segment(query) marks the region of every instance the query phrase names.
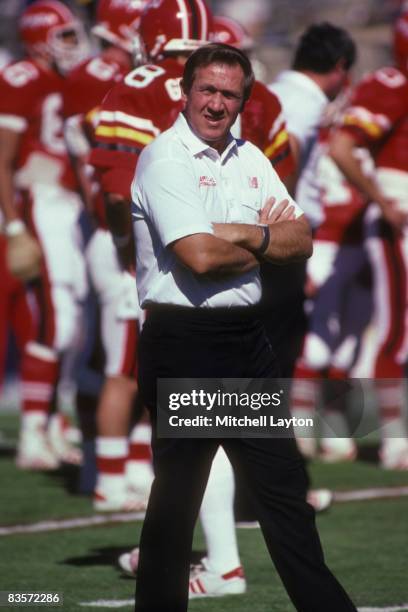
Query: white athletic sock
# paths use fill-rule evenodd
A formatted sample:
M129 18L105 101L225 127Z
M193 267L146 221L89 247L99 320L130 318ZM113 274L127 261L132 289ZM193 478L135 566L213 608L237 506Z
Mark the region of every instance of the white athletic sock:
M131 487L150 490L150 488L153 478L153 473L151 453L151 427L150 423L139 423L132 430L129 437L129 452L126 463L126 476Z
M22 413L21 418L21 428L26 431L43 429L45 432L48 420L48 416L47 412L42 411L30 410Z
M213 461L207 486L200 511L200 518L206 540L208 565L211 569L222 574L227 572L241 565L237 544L233 504L235 488L234 476L231 464L223 448L219 447Z
M128 453L128 439L125 437L98 437L96 440L96 445L97 467L98 471L96 487L96 491L101 494L111 496L122 496L126 493L125 463Z

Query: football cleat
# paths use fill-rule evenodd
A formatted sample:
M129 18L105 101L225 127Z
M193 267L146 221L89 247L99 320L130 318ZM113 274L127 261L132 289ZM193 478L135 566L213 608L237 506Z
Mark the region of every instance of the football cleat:
M209 566L206 558L203 558L199 567L190 573L189 590L189 599L208 598L242 594L246 592L246 582L242 566L240 566L228 572L221 574L212 570Z
M93 505L94 509L99 512L141 512L146 510L147 504L146 498L126 491L124 494L115 494L110 495L97 490L94 492Z
M328 489L310 489L307 494L307 501L314 509L316 513L320 513L327 510L331 505L333 501L333 493Z
M316 457L317 451L317 443L315 438L297 437L296 442L299 450L305 459L312 459Z
M134 460L128 460L126 463L126 483L129 491L133 492L148 499L154 477L152 467L150 461Z
M383 469L390 470L404 471L408 470L408 439L390 438L383 441L380 452L380 464Z
M126 574L133 577L136 576L139 560L139 548L137 547L128 552L124 553L119 556L118 560L118 564L121 570Z
M58 469L60 463L57 457L53 452L49 444L45 430L41 427L32 427L28 428L23 428L20 434L18 445L16 460L17 466L22 469L37 471L48 471Z
M325 463L346 462L351 462L355 460L357 456L357 447L353 440L349 438L326 438L321 440L321 449L318 457Z
M55 456L63 463L78 465L82 463L82 451L71 443L68 436L68 422L62 414L56 413L51 416L49 420L47 434L50 447Z

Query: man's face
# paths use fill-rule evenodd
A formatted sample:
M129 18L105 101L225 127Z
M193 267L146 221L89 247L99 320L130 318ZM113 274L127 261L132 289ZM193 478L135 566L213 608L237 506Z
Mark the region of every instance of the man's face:
M331 101L335 99L340 92L344 89L349 80L349 73L342 65L338 65L331 73L330 78L327 85L326 94Z
M235 121L243 103L244 89L244 74L240 64L232 65L214 63L204 67L200 67L196 70L194 80L190 92L183 94L186 104L185 115L192 129L200 139L221 153L225 148L229 131Z

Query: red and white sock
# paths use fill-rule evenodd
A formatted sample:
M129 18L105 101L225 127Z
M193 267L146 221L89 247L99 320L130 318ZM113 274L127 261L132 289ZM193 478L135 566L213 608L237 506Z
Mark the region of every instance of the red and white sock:
M131 488L144 490L150 488L153 478L151 443L151 427L150 423L143 422L134 426L130 434L129 441L129 452L126 464L126 477Z
M56 352L50 348L34 343L28 343L25 348L22 361L21 372L22 412L21 424L24 429L31 428L46 427L54 391L58 378L59 368L59 364Z
M96 440L97 480L95 494L107 497L125 496L126 491L125 465L128 454L128 441L126 437L105 437L99 436Z

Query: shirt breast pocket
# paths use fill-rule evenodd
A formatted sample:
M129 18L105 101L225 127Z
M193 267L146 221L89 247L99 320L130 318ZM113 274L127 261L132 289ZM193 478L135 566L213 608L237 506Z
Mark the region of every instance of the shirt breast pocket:
M244 189L242 192L242 196L241 205L243 213L243 222L249 223L253 224L259 222L259 212L262 206L261 201L260 194L258 190L252 189Z

